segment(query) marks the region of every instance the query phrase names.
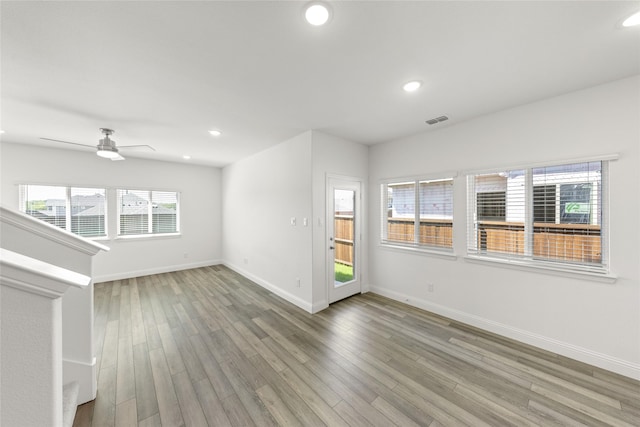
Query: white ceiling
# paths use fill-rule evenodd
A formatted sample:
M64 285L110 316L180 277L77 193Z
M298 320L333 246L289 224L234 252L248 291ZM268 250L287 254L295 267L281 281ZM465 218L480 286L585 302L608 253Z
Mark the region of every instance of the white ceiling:
M455 124L473 117L640 73L640 28L620 28L621 21L640 8L640 2L592 1L540 2L329 1L334 18L324 27L312 27L303 20L304 1L257 2L231 1L98 2L94 1L46 2L1 2L1 115L2 141L82 149L39 139L44 137L96 145L100 126L116 129L113 139L120 145L151 144L158 152L123 152L127 156L182 162L182 154L192 155L191 163L222 166L311 129L368 145ZM412 79L423 80L424 86L416 93L404 93L400 86ZM424 120L448 114L450 121L429 127ZM214 127L224 133L216 139L207 133Z

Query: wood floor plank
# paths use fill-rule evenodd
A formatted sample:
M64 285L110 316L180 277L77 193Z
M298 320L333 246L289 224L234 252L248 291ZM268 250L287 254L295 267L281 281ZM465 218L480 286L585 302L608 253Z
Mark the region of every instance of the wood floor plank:
M119 427L138 427L137 407L135 398L116 404L115 425Z
M206 378L194 383L194 389L209 426L230 427L232 426L231 422L227 416L222 405L211 384L208 378Z
M127 335L131 335L132 333L131 313L130 294L130 288L128 278L121 287L120 292L120 311L118 319L119 321L119 338L123 338Z
M171 375L184 371L186 368L170 327L169 323L165 323L158 325L158 331L162 342L162 346Z
M138 427L162 427L161 419L159 414L154 414L154 415L147 418L138 422Z
M115 366L117 363L119 320L112 320L107 323L102 353L101 354L101 368Z
M195 352L201 362L209 380L215 392L219 399L223 399L235 393L234 389L226 377L217 361L209 351L205 342L210 344L207 346L214 346L213 342L208 335L199 335L201 334L189 337Z
M329 386L312 372L308 367L306 363L302 364L299 362L283 348L269 337L263 340L266 345L280 358L286 363L288 369L292 370L299 378L317 394L330 406L335 406L342 398Z
M182 328L174 328L171 332L181 357L181 359L192 381L197 381L206 377L206 373L192 345L188 335L184 333Z
M532 389L534 392L552 399L596 419L608 424L623 427L632 427L633 425L618 418L612 416L597 409L593 408L593 406L578 402L552 390L533 384Z
M90 426L92 422L93 413L95 404L95 400L94 400L78 406L74 420L73 427L77 427Z
M578 427L586 425L579 421L571 418L548 407L532 399L529 403L529 408L534 413L546 421L540 425L551 425L573 427Z
M183 420L173 383L170 371L165 358L165 355L162 349L153 349L149 353L158 404L160 418L163 425L179 425L183 423Z
M326 425L321 420L302 399L286 382L279 374L279 371L275 371L259 354L250 358L251 362L259 371L273 390L301 423L306 427L311 427L316 426L320 427Z
M134 399L136 394L135 391L136 386L135 382L132 337L129 333L118 340L118 346L117 372L116 395L116 404Z
M264 385L256 390L256 391L260 399L279 425L284 426L303 426L303 425L288 408L268 383Z
M321 419L329 426L336 426L347 425L319 395L306 384L302 381L288 368L279 373L287 383L319 417Z
M199 426L376 426L519 426L617 426L640 425L640 382L518 342L370 293L347 298L316 314L307 313L228 268L220 265L95 284L94 338L99 391L96 400L78 408L74 427L136 425L141 427L194 425Z
M253 321L262 329L269 334L271 338L283 347L301 363L303 363L308 360L309 360L309 356L297 347L288 339L284 336L276 329L270 325L261 318L254 318Z
M155 387L148 350L146 343L141 343L133 346L133 352L135 383L135 388L138 419L140 421L150 417L154 414L158 413L158 404Z
M378 410L396 425L404 427L420 427L417 423L406 415L400 410L396 408L391 404L381 397L377 397L372 403L372 406Z
M370 425L367 419L365 418L359 413L350 405L346 401L341 401L336 405L335 410L344 421L342 422L346 425L354 427L369 427Z
M182 324L182 328L185 334L189 335L193 335L198 333L191 319L184 308L183 303L176 303L178 304L173 304L173 308L180 321Z
M136 345L146 341L145 326L143 320L142 307L140 301L140 297L137 278L132 278L130 281L130 294L131 316L132 338L132 344Z
M257 354L264 358L271 366L275 370L279 372L286 369L287 365L281 360L268 348L264 344L243 322L238 321L234 323L234 327L255 350Z
M116 376L116 366L114 365L102 367L98 383L98 397L96 400L92 420L92 425L98 427L112 427L115 423Z
M256 425L261 426L276 426L277 423L261 401L256 392L256 384L251 384L247 382L242 372L236 365L232 359L221 363L221 367L227 378L232 385L238 398L249 415ZM263 382L258 387L267 383Z
M183 370L183 372L173 375L172 380L181 410L182 416L187 427L191 426L196 427L208 425L207 424L206 418L187 372Z
M233 426L243 426L247 427L256 426L253 420L236 394L232 394L221 401L222 405L228 418Z

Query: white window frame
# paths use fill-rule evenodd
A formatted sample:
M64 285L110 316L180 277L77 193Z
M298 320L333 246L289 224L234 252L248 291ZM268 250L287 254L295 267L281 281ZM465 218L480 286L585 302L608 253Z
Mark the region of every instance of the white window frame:
M116 191L117 216L116 239L138 239L151 238L170 237L181 236L181 217L180 213L181 209L181 192L173 190L156 189L124 188L118 187ZM121 224L122 206L120 194L121 191L129 191L144 192L148 194L148 200L149 200L147 212L147 233L129 234L121 234ZM173 232L153 232L153 192L160 192L175 193L176 197L176 230Z
M467 259L471 261L496 263L513 267L522 267L528 269L553 271L563 274L572 275L599 277L607 281L615 281L616 277L610 272L609 245L609 171L610 162L617 159L618 155L608 155L591 158L587 158L521 165L465 172L467 185ZM534 187L532 169L590 162L601 162L602 166L600 204L599 208L601 217L600 231L601 241L601 263L593 264L556 260L538 259L533 256L533 191ZM524 256L513 256L496 253L481 253L478 247L477 231L475 180L476 175L498 173L506 170L525 170L525 210L524 229L525 235Z
M453 220L454 216L454 198L456 173L445 173L434 175L424 175L400 178L386 179L380 181L380 245L384 248L418 252L437 255L443 255L447 257L455 257L453 244L454 226ZM420 215L420 183L429 182L438 182L441 181L451 181L452 185L451 200L451 214L452 241L450 247L420 243L420 233L419 229L421 220ZM407 242L388 239L388 208L389 204L388 191L388 186L403 183L412 183L415 189L414 194L415 199L414 206L414 238L412 242Z
M22 183L18 184L19 190L19 210L24 213L26 213L26 205L27 201L25 198L25 187L33 186L44 187L53 187L64 188L65 192L65 227L54 226L74 234L81 237L93 240L104 240L108 239L109 232L108 223L108 188L97 186L71 185L28 183ZM91 189L102 190L104 193L104 234L101 234L89 236L73 232L71 195L72 189Z

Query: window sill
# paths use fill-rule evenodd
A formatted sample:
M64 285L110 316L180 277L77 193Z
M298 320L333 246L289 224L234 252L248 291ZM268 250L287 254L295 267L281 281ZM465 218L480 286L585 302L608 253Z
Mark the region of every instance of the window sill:
M126 241L142 241L146 240L169 239L181 238L181 233L168 233L164 234L155 234L139 235L135 235L117 236L112 240L125 242Z
M380 247L384 249L395 251L406 252L413 253L421 255L427 255L440 257L450 259L457 259L457 255L453 251L453 249L439 249L427 247L409 246L387 243L380 243Z
M464 257L466 262L505 267L520 270L560 276L573 278L577 278L606 283L615 283L617 279L616 275L604 271L600 272L594 271L583 271L555 266L547 265L531 261L523 260L511 260L473 255L468 255Z

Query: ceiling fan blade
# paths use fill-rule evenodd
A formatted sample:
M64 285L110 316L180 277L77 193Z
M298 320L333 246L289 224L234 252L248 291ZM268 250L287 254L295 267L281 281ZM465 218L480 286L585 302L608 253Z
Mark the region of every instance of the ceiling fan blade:
M82 144L71 142L53 139L47 138L41 138L39 139L45 140L62 143L75 145L92 148L94 148L96 147L92 145Z
M144 147L148 148L153 151L157 151L152 146L148 145L128 145L126 146L118 146L119 149L126 148L124 149L133 148L137 148Z
M119 155L118 155L118 157L111 158L111 161L121 161L126 159L123 156Z

